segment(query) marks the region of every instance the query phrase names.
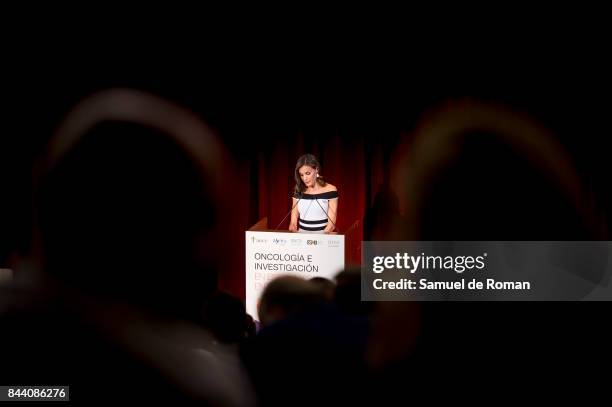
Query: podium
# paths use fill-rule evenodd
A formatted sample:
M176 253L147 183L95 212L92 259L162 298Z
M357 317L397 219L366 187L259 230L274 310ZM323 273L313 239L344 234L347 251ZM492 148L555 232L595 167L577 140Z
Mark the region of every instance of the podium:
M258 321L257 305L262 292L268 282L282 275L293 275L308 279L315 277L321 277L332 279L345 268L345 236L341 234L330 234L310 232L291 232L284 230L268 230L267 218L263 218L245 233L246 261L246 271L245 275L246 287L246 311Z

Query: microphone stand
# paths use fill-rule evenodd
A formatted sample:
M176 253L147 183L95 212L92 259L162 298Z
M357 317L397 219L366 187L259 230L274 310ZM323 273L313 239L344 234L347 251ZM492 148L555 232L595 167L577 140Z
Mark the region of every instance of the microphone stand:
M291 209L284 217L274 230L276 231L281 225L285 220L291 213L297 205L302 198L303 194L302 192L299 192L299 197L296 202L292 207Z

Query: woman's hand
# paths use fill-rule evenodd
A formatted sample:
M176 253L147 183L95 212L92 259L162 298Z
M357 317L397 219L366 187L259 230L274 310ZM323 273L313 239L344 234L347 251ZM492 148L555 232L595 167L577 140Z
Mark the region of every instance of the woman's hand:
M298 231L297 224L295 223L290 223L289 227L289 231L296 232Z
M327 224L329 225L324 229L324 233L330 233L334 231L335 229L334 225Z

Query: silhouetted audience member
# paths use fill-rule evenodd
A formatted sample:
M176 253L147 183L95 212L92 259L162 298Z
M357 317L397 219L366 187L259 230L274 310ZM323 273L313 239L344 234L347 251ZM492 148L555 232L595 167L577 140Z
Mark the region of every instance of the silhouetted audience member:
M334 301L338 308L348 315L359 316L364 317L369 315L372 311L375 304L371 302L365 302L361 300L361 268L347 268L335 276L336 286L334 296Z
M331 302L325 300L321 290L310 281L288 275L271 281L265 289L261 299L260 316L264 326L255 338L244 347L242 355L263 405L311 405L326 403L356 402L364 393L363 382L367 380L364 356L368 325L365 319L356 319L348 316Z
M332 301L334 297L334 294L336 286L333 281L323 277L314 277L309 280L316 287L321 290L324 301Z
M259 320L265 326L281 320L293 314L323 301L323 292L316 286L301 278L293 276L281 276L271 281L265 288L261 295L258 307Z
M258 330L257 324L252 316L248 314L245 315L246 333L246 339L250 339L254 337L256 334Z
M239 299L228 293L222 292L217 292L207 301L203 308L202 315L204 326L211 330L216 339L226 344L237 344L254 334L253 322L251 317L247 315L244 303Z
M252 405L255 401L249 382L234 351L215 345L212 335L196 323L202 304L216 290L217 248L223 241L218 233L219 193L215 185L210 163L199 160L208 152L191 148L198 146L217 151L214 141L194 116L173 105L149 95L129 90L115 90L96 96L86 101L69 117L43 163L36 192L35 257L41 267L38 273L17 270L18 277L10 292L11 300L2 316L3 342L1 349L2 383L71 385L71 401L115 401L119 399L162 402L195 401L215 405Z
M396 158L400 164L394 187L404 204L405 222L394 225L393 235L405 240L476 240L582 240L594 231L592 211L584 197L582 185L569 155L552 134L532 119L496 105L467 101L446 106L426 115L414 134L398 147ZM577 354L588 353L593 361L599 358L593 348L576 350L575 343L585 343L581 338L582 332L569 330L581 318L576 311L548 303L492 302L469 302L385 303L377 308L368 349L368 363L375 372L372 388L382 405L395 401L395 393L408 384L426 397L429 403L465 400L491 400L490 394L516 397L515 389L521 389L516 401L523 402L525 393L544 395L547 400L572 388L577 371L589 371L583 361L580 370L567 369ZM553 275L545 283L552 289L563 289ZM555 381L554 390L541 387L542 377Z

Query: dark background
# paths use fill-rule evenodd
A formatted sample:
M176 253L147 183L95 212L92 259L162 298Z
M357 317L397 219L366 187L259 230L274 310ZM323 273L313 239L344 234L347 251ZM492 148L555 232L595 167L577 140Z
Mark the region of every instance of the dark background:
M591 192L604 226L610 231L612 203L609 179L612 170L609 113L611 88L602 37L596 33L578 38L570 34L563 38L545 35L536 42L524 37L521 42L491 40L480 47L472 48L469 41L425 46L424 53L414 51L411 43L399 41L397 45L363 38L350 46L340 42L328 43L324 52L292 43L270 47L267 40L248 39L238 48L234 42L210 48L206 42L196 47L174 48L175 43L163 44L164 53L149 43L145 53L139 41L130 41L119 54L102 41L63 50L60 43L39 53L23 46L17 57L7 59L8 71L3 77L5 112L4 129L0 138L0 183L2 190L0 209L2 232L0 251L3 261L15 250L28 253L30 228L31 168L59 121L76 102L95 91L117 86L143 89L177 102L197 113L217 131L237 162L250 167L254 175L271 145L292 152L298 139L322 153L331 140L339 140L341 146L350 149L357 134L364 143L363 160L355 166L369 166L368 148L379 148L387 154L393 151L402 132L410 132L424 112L447 101L465 98L499 103L527 114L554 132L559 142L571 153L580 177ZM609 303L517 303L471 304L431 304L431 347L440 349L452 346L467 352L444 372L459 375L465 366L476 360L482 375L518 367L530 381L541 376L555 377L571 383L579 378L569 376L606 369L609 358ZM561 234L566 218L551 218L549 225L530 226L536 213L522 218L521 230L495 231L495 239L582 238L581 234ZM253 175L249 179L251 197L238 190L236 199L245 199L249 202L245 228L265 214L279 222L289 202L261 208L262 180ZM344 200L357 199L367 211L375 193L376 183L371 184L357 197L342 195L350 179L346 172L330 174L330 182L336 183ZM453 233L430 221L435 236L465 238L474 230ZM290 188L290 176L296 155L291 153L285 164L287 184L277 188L284 191ZM488 359L488 353L501 351L502 359ZM331 164L335 157L324 154L323 166ZM492 236L483 221L481 238ZM496 173L511 181L513 171ZM509 202L499 210L508 213L513 209ZM242 293L237 282L234 288L236 295ZM526 192L539 190L534 183Z
M610 85L603 54L594 43L564 49L561 42L526 48L511 43L490 45L474 49L429 47L423 54L389 50L349 49L300 52L290 48L285 54L276 48L243 47L233 53L231 45L199 56L168 53L123 49L119 52L93 46L75 52L46 50L38 57L26 52L8 60L4 78L5 130L1 138L4 235L1 253L5 255L16 246L27 251L31 168L44 151L46 143L65 115L79 101L97 91L114 87L127 87L145 90L173 101L199 114L219 135L237 162L251 167L248 225L268 214L271 223L281 220L288 202L262 209L256 202L268 188L273 192L265 206L275 205L273 197L291 188L291 173L294 159L305 150L319 154L324 168L333 167L340 158L330 156L350 149L359 139L362 157L352 165L352 171L372 171L370 152L378 148L387 158L403 135L411 133L425 113L450 101L469 100L496 103L526 114L550 130L571 155L582 181L590 192L600 213L608 214L612 201L607 182L610 166L608 158L610 125L607 119ZM363 204L350 213L351 220L365 213L376 193L377 180L350 177L348 168L335 169L327 179L345 189L352 183L364 182ZM276 149L289 156L280 166L288 170L280 176L283 186L269 185L280 178L261 180L254 174L264 160L278 160L270 151ZM609 216L602 220L610 227ZM328 146L336 142L333 152Z

